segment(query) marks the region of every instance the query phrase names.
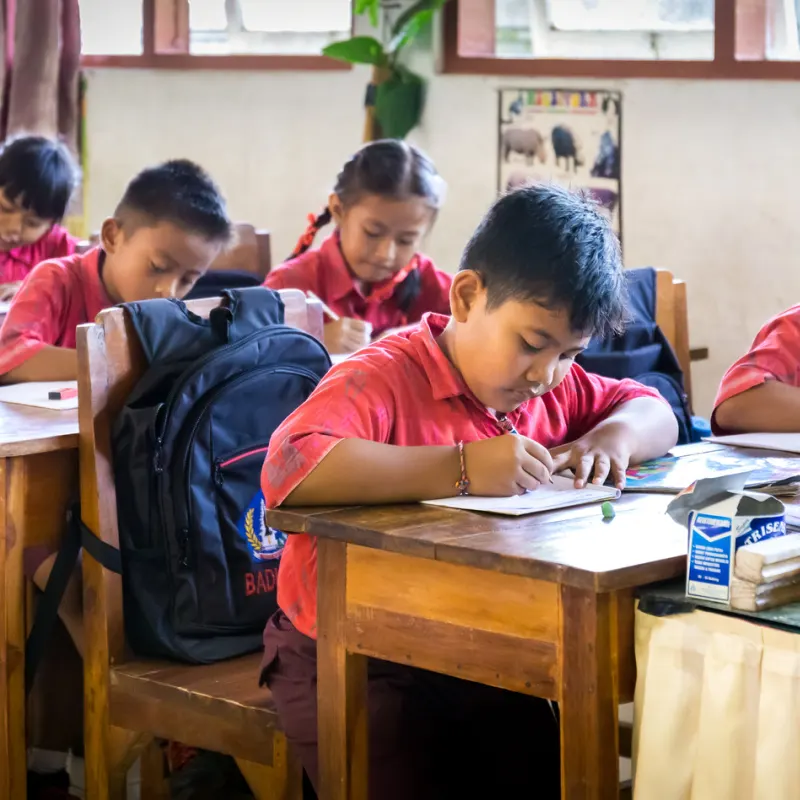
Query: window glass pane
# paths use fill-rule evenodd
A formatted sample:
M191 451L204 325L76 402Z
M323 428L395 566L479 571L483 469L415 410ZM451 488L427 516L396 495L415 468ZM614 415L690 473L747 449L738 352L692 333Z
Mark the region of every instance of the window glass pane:
M760 5L752 1L739 0L740 6L737 10L737 55L740 59L755 60L796 61L800 60L800 0L761 0Z
M499 57L528 58L670 60L712 60L714 50L714 0L496 0L495 9L496 34L495 55Z
M352 25L352 0L235 0L190 0L190 52L197 54L318 54L327 44L349 37Z
M79 0L81 23L82 51L83 55L140 55L142 51L142 0Z

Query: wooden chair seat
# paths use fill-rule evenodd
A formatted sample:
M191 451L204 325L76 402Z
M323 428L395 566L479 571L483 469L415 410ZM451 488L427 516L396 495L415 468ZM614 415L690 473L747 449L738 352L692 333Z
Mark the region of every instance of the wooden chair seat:
M112 667L110 671L110 724L150 733L160 738L183 741L194 746L262 763L266 754L273 752L273 736L278 726L278 719L269 690L258 685L261 654L257 653L229 661L204 666L188 665L165 661L139 660ZM192 732L191 741L186 740L187 728Z

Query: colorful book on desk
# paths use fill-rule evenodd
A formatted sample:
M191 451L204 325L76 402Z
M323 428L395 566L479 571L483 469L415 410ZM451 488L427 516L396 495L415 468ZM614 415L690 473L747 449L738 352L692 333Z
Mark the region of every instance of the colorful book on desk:
M511 497L486 497L469 495L425 501L425 504L440 506L462 510L485 512L513 516L519 516L580 505L600 502L617 499L620 495L619 491L611 487L591 485L581 489L576 489L572 478L554 475L552 485L542 486L535 490Z
M628 469L626 473L626 491L679 493L699 479L747 469L752 470L745 487L751 489L775 488L777 494L785 492L794 493L789 487L800 482L800 458L773 457L764 455L755 455L733 449L723 448L679 457L669 456L652 460Z

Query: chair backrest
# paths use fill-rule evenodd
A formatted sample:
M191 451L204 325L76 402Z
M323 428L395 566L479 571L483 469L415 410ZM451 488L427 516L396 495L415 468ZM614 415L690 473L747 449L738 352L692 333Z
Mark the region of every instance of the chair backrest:
M233 241L227 249L220 254L210 267L210 271L238 271L251 273L263 280L271 269L271 237L269 231L257 230L253 225L246 223L234 223ZM93 233L89 240L80 242L78 246L78 252L84 252L99 243L100 239L99 233Z
M254 274L263 280L271 269L271 251L270 232L257 230L252 225L238 222L234 227L234 238L231 244L211 265L210 271L235 271L246 272Z
M687 296L687 289L685 281L675 278L670 270L656 269L656 321L674 350L684 375L684 386L689 399L689 406L693 409L692 400L691 364L689 334Z
M116 493L111 444L111 432L114 421L146 367L144 356L129 317L122 308L112 308L101 313L94 324L83 325L78 328L79 395L79 439L82 519L101 540L115 548L119 546ZM109 663L122 663L126 659L121 577L104 568L87 554L83 562L87 692L91 693L93 702L107 702L107 681L101 679L107 674ZM321 339L323 324L322 308L317 301L308 301L300 290L285 290L280 292L285 308L285 322ZM212 309L222 304L220 297L189 302L187 306L194 313L207 318Z

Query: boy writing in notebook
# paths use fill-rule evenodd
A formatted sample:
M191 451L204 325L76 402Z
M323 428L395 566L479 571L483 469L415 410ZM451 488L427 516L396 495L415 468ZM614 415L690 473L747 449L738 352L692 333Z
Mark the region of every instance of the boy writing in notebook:
M185 296L226 244L230 235L230 225L223 200L214 184L201 168L189 161L176 160L145 170L132 180L115 212L101 227L101 246L84 253L42 262L28 276L12 303L0 333L0 380L5 383L77 379L76 326L93 320L100 311L118 303L155 298Z
M627 464L662 455L677 441L677 426L670 407L654 392L631 381L618 382L587 374L573 362L592 336L619 329L624 316L623 277L617 240L607 222L592 203L555 186L525 187L497 200L468 244L450 291L451 318L429 313L415 330L390 336L362 350L330 372L309 399L274 433L261 480L268 506L407 502L463 494L506 496L536 489L560 469L573 468L577 487L609 478L621 487ZM547 703L399 665L371 662L369 678L370 797L376 799L469 797L559 796L558 727ZM293 533L283 553L278 588L279 610L266 627L262 681L270 687L288 738L294 744L313 783L317 778L316 697L316 539ZM481 768L464 771L463 754L473 750L480 741Z
M15 297L0 332L0 373L2 382L73 380L77 378L76 326L93 321L99 312L118 303L162 297L184 297L229 240L230 225L223 198L209 176L193 162L177 160L144 170L131 181L113 216L102 224L100 246L86 253L43 262L32 271ZM60 615L81 653L83 640L80 588L74 579L61 605ZM26 549L25 573L42 589L46 584L56 556L43 549Z

